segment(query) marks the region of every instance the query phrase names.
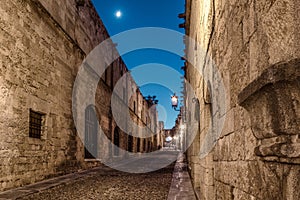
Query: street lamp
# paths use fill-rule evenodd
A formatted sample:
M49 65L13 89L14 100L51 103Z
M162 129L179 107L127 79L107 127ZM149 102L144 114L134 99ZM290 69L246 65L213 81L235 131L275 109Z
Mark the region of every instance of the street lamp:
M176 109L178 106L178 96L176 96L175 92L173 96L171 96L171 98L172 108L176 111L180 111L180 109Z

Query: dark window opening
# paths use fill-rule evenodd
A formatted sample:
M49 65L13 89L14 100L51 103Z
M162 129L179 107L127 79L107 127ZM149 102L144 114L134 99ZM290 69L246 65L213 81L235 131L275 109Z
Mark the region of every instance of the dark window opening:
M140 152L140 140L142 139L138 138L137 141L137 152Z
M130 135L128 137L128 150L129 152L133 152L133 137L134 136Z
M148 140L148 145L147 152L151 152L152 150L151 142L149 141Z
M38 112L36 112L30 109L30 114L29 119L30 117L29 124L29 137L41 139L42 131L42 127L43 115L45 115Z
M143 144L143 152L146 152L146 139L144 139Z
M106 68L105 73L105 83L108 84L108 73Z
M114 151L114 156L118 156L119 154L119 147L120 143L119 138L119 129L117 126L114 131L114 140L113 142L115 146Z

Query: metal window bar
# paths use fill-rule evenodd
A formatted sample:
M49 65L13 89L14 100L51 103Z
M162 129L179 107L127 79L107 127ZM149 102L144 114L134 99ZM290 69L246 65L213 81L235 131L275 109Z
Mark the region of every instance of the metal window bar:
M43 115L37 112L35 112L31 110L30 111L30 115L29 132L29 137L41 139L42 125L42 117Z

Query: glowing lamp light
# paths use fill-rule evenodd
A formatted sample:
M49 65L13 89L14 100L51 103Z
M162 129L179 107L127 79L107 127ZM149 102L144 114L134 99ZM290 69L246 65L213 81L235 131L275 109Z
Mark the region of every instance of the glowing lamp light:
M168 142L172 141L172 137L168 136L166 139L167 143Z
M176 109L178 105L178 98L175 93L173 94L175 95L171 96L171 100L172 108L177 111L179 110L176 110Z
M172 106L173 106L177 107L178 105L178 98L176 96L172 96L171 100L172 102Z

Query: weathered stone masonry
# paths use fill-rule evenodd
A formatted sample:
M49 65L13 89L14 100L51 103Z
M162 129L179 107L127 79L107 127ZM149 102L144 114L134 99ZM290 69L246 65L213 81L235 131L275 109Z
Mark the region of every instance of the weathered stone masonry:
M83 143L79 138L73 122L72 109L72 94L73 86L78 69L84 59L94 47L109 37L107 32L92 4L89 0L80 1L76 0L55 1L41 0L14 0L10 1L4 0L0 6L0 110L0 191L32 183L49 177L71 172L79 169L92 167L98 164L95 160L85 161L85 153ZM114 86L122 74L128 71L123 61L120 58L113 62L99 82L96 97L96 112L102 129L109 139L114 142L114 131L118 128L111 115L110 100ZM30 109L43 114L41 139L29 137L29 117ZM124 149L128 150L128 135L120 131L119 146ZM142 118L141 112L136 111L136 121L147 125L146 118ZM148 112L149 107L145 106L143 113L149 113L149 118L154 123L157 113ZM108 151L112 156L113 152L110 146L99 145L98 151ZM142 94L137 90L132 98L142 98ZM154 144L154 138L147 138L145 144ZM143 146L144 141L140 141L140 149L151 149ZM135 137L132 145L138 145ZM132 113L134 105L129 105ZM136 153L138 147L132 147ZM145 105L145 100L139 102Z
M199 100L201 110L196 110L192 105L187 103L187 111L200 112L199 128L197 137L187 152L191 173L195 189L201 199L300 199L300 165L299 161L300 101L300 79L299 68L300 48L299 37L300 21L299 16L300 12L299 1L283 0L262 1L256 0L234 1L212 0L208 1L200 0L186 0L186 12L179 17L185 18L185 23L180 26L185 27L187 35L198 42L197 46L186 43L186 52L187 60L193 60L196 65L185 63L186 78L195 89L196 96ZM210 124L212 103L207 84L195 71L200 70L205 76L210 73L211 65L209 58L213 60L221 74L226 89L227 99L227 105L225 125L214 149L202 160L199 156L199 151ZM188 94L185 102L190 102L193 97ZM187 134L191 131L188 126ZM189 117L187 112L187 121Z

